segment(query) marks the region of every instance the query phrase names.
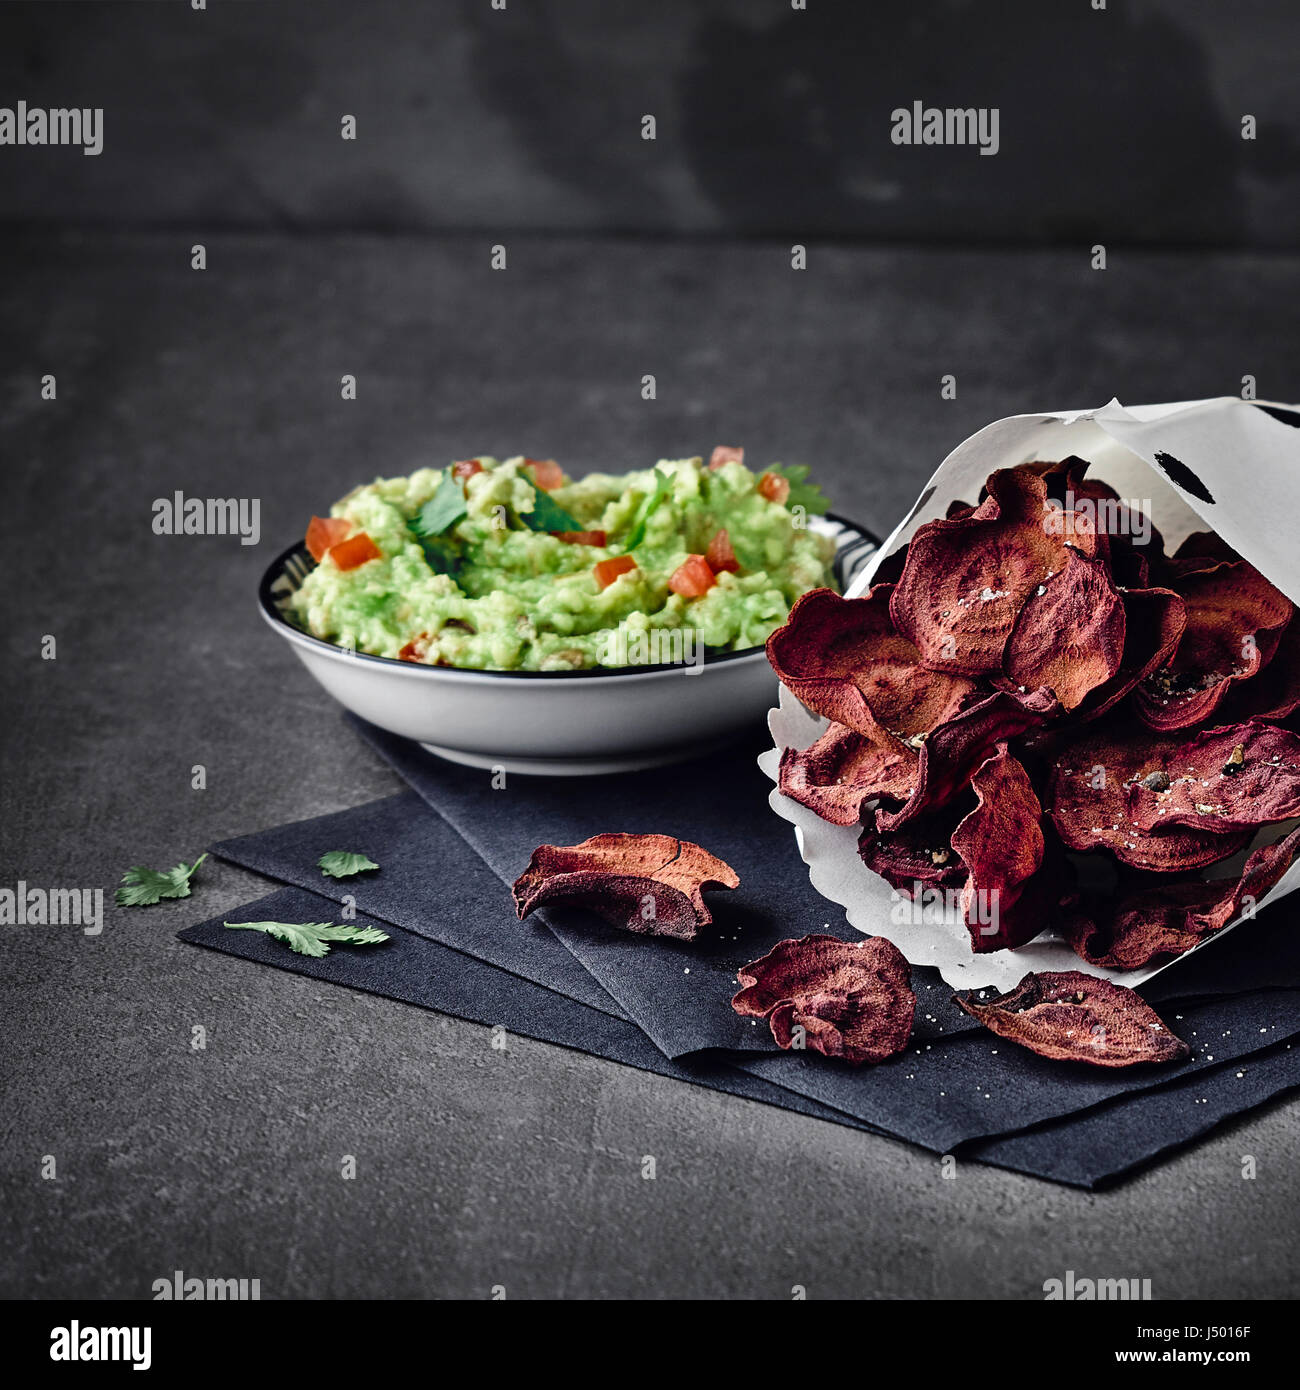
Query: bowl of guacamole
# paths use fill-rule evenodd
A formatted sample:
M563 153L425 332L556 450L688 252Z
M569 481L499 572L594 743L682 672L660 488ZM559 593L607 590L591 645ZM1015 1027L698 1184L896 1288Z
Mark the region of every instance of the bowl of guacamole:
M664 761L710 745L762 719L774 680L762 647L801 594L818 587L840 588L874 548L874 537L833 517L806 466L747 468L741 449L717 448L711 456L669 460L625 473L593 472L575 480L553 460L479 457L360 485L308 523L305 539L278 558L262 583L262 612L329 691L360 716L458 761L542 772L603 771Z

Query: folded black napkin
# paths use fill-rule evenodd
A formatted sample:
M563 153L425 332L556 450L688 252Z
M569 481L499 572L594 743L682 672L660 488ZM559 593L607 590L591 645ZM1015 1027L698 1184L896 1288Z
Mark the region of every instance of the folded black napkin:
M351 893L361 909L569 995L594 1012L624 1013L642 1027L667 1057L740 1044L756 1056L732 1058L745 1074L834 1114L948 1152L961 1146L989 1161L1089 1185L1129 1166L1258 1101L1258 1088L1221 1075L1225 1063L1291 1034L1296 1023L1300 961L1274 913L1155 981L1167 999L1233 989L1236 998L1193 1002L1165 1012L1197 1052L1184 1066L1114 1074L1054 1066L987 1035L950 1004L950 991L933 971L917 970L918 1030L909 1053L882 1068L852 1071L815 1056L776 1054L768 1031L740 1019L729 1009L736 967L786 935L821 929L854 939L810 887L789 831L765 806L766 781L746 757L580 784L516 778L495 792L486 776L441 764L413 746L363 727L363 731L447 819L431 816L409 795L219 845L217 853L270 875L339 897ZM606 828L679 830L726 857L742 875L740 893L714 896L717 931L693 946L626 936L582 913L546 913L555 936L540 922L514 923L506 888L538 842L569 843ZM1197 1095L1176 1121L1168 1106L1150 1110L1151 1123L1136 1122L1135 1100L1184 1076L1215 1089L1212 1103ZM314 860L327 848L363 849L384 864L382 872L340 883L322 878ZM601 1028L583 1014L561 1040L605 1056ZM1038 1126L1043 1137L999 1150L987 1137ZM603 994L565 965L562 941L600 982ZM1078 1144L1070 1144L1068 1117L1098 1106ZM1284 1062L1268 1074L1276 1091L1289 1084ZM689 827L673 824L684 798L692 806ZM474 841L482 860L449 828L449 821ZM731 1090L736 1067L720 1070Z
M1070 1185L1095 1188L1204 1136L1224 1121L1300 1088L1300 1043L1282 1043L1198 1074L1194 1074L1076 1115L1019 1133L974 1142L958 1150L964 1157L1016 1170L1043 1174Z
M733 1071L725 1062L706 1055L674 1061L665 1057L635 1025L449 947L428 936L403 929L375 914L358 912L357 925L378 925L391 937L388 942L362 947L335 945L325 957L302 956L263 932L230 929L226 923L325 921L337 916L332 903L312 892L289 886L178 933L178 939L319 979L425 1007L522 1036L574 1048L638 1068L864 1129L870 1127L771 1083Z
M877 1133L885 1132L793 1092L736 1070L712 1053L669 1061L635 1026L396 925L360 914L358 922L381 921L392 939L379 947L337 948L320 960L298 955L260 933L227 929L224 921L320 921L332 916L330 901L310 892L289 887L179 933L182 940L303 974L506 1029L511 1033L569 1046L630 1066ZM960 1156L1091 1189L1149 1161L1153 1155L1194 1139L1225 1118L1300 1085L1300 1052L1285 1044L1125 1100L1122 1124L1107 1106L1021 1133L958 1147ZM300 825L322 825L340 818L328 817ZM1231 1085L1218 1085L1220 1072L1232 1077Z

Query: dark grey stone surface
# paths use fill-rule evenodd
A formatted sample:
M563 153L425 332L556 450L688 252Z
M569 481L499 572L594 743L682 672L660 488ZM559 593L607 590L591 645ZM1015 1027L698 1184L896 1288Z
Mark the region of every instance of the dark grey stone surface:
M488 269L488 239L208 237L209 270L189 270L190 235L0 239L0 437L5 477L6 609L0 884L111 887L127 864L169 865L219 838L365 801L398 787L253 611L258 573L305 520L358 479L482 451L552 453L576 471L743 442L755 458L812 462L841 511L887 529L946 450L989 420L1020 410L1233 393L1254 373L1262 395L1294 396L1294 315L1300 260L1248 255L1118 256L1099 274L1079 251L1016 255L812 248L807 272L791 271L786 246L511 239L507 272ZM800 1283L814 1296L1041 1296L1042 1280L1065 1273L1151 1277L1156 1296L1277 1296L1296 1292L1296 1103L1274 1104L1108 1194L1090 1195L971 1165L946 1182L931 1155L520 1039L498 1054L486 1029L190 948L173 933L260 892L252 875L206 863L191 900L108 915L101 937L39 926L0 930L0 1295L142 1296L169 1273L261 1279L264 1296L510 1295L786 1297ZM190 495L260 497L263 542L151 534L151 501L180 488ZM339 400L342 373L358 375L358 400ZM641 400L641 374L658 376L658 400ZM41 374L57 376L57 401L40 400ZM942 374L958 376L957 400L939 399ZM356 1155L358 1180L340 1179L344 1154ZM57 637L57 660L40 659L43 635ZM655 1155L659 1177L642 1180L642 1156ZM55 1156L57 1179L41 1180L42 1155Z
M1300 231L1300 137L1292 64L1300 29L1293 0L1115 0L1100 11L1088 0L909 0L905 5L832 0L618 0L210 0L206 10L134 0L7 0L0 8L0 94L35 106L103 108L104 152L4 148L4 220L160 223L218 227L597 232L834 235L952 244L1077 242L1295 247ZM999 111L998 153L986 158L973 147L893 144L892 113L912 106ZM342 116L356 117L356 140L340 139ZM642 139L644 116L655 118L655 140ZM1253 139L1242 139L1243 117L1254 119Z

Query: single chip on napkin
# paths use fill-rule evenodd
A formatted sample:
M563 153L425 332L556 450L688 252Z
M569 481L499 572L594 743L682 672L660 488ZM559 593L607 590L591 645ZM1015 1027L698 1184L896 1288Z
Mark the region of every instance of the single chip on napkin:
M705 888L738 888L739 878L731 867L695 843L660 834L608 833L594 836L574 846L541 845L533 853L527 869L512 886L517 913L521 920L542 904L561 903L589 908L614 925L633 932L691 940L713 918L701 895Z
M732 1006L740 1015L767 1019L776 1043L784 1049L804 1046L855 1065L881 1062L903 1050L910 1036L916 1001L910 986L910 967L900 951L883 937L847 942L826 934L781 941L768 954L737 972L743 989L733 997Z
M1190 1056L1190 1046L1170 1032L1157 1013L1135 991L1078 971L1028 973L1013 990L981 1001L972 994L954 996L956 1004L992 1032L1048 1059L1075 1061L1102 1067L1117 1067L1182 1060Z

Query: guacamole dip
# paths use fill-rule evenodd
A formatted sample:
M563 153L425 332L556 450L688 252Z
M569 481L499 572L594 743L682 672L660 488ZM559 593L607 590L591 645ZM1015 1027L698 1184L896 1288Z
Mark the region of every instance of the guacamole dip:
M357 651L432 665L507 671L558 671L694 659L706 649L724 651L758 646L784 621L793 602L808 589L831 585L832 542L807 527L808 514L826 510L819 490L805 481L807 468L774 466L758 476L744 465L742 450L719 448L709 465L694 457L620 475L595 473L573 482L552 460L482 458L362 485L333 506L329 518L313 517L306 543L318 562L291 601L297 620L311 635Z

